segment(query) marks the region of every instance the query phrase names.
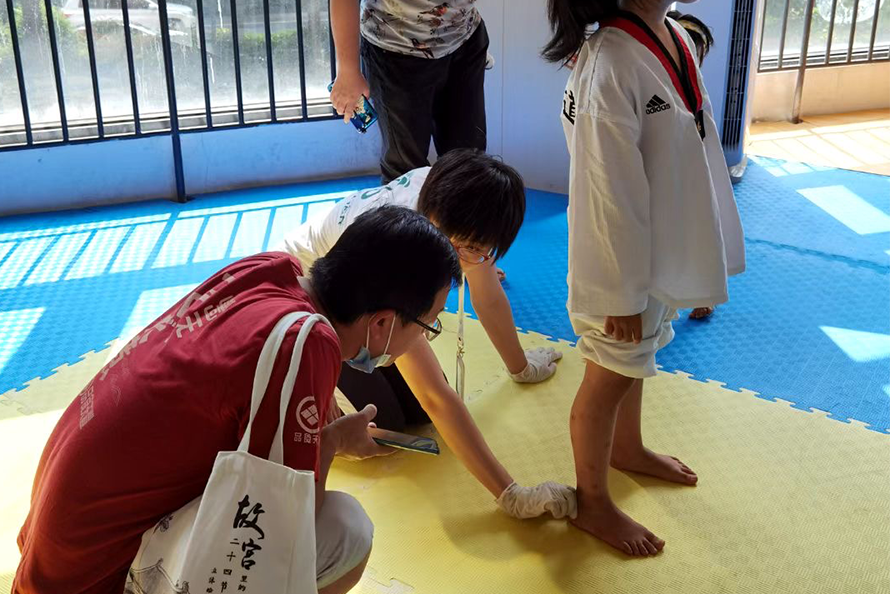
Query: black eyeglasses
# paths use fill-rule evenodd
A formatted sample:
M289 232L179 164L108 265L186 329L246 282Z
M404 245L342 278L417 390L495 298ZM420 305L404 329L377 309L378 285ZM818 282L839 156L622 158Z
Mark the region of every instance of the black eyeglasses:
M440 335L442 331L442 325L440 320L437 317L431 326L424 323L417 319L412 321L422 327L424 331L423 333L428 341L432 341Z

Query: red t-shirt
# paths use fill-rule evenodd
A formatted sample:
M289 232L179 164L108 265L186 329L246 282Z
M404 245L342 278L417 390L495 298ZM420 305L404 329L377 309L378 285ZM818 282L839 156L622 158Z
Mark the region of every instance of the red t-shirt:
M142 533L164 516L202 494L218 452L236 450L248 422L252 385L260 352L274 325L288 312L317 311L296 279L303 273L297 260L283 253L266 253L240 260L217 273L140 332L93 379L66 410L47 443L34 482L30 513L18 537L22 557L13 586L13 593L122 593L129 566L139 547ZM308 336L285 423L284 463L291 468L318 471L320 433L338 378L341 362L339 342L333 328L319 321ZM266 395L256 417L249 452L267 458L277 424L280 392L302 320L291 327L278 354Z

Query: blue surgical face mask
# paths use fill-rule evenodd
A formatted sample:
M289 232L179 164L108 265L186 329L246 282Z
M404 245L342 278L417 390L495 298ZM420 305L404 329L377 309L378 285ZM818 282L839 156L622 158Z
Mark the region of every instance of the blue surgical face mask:
M369 324L366 337L366 344L360 348L357 356L346 361L346 364L355 369L363 372L369 374L373 372L375 368L384 366L390 361L391 357L387 352L389 347L395 324L395 319L394 317L383 354L376 357L371 357L369 349L370 329L370 322Z

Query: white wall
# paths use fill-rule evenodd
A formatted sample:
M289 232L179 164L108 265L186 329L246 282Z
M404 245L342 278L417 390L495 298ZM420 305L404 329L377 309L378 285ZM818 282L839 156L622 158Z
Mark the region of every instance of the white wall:
M710 28L714 37L714 44L703 62L701 69L705 87L711 100L714 118L717 123L718 129L722 130L729 58L730 39L732 34L732 11L726 3L713 1L698 1L692 4L678 4L674 7L683 13L693 14L700 19Z
M171 196L175 195L171 141L168 135L135 139L0 152L0 215L62 209Z
M261 126L249 128L182 135L183 160L187 192L193 194L230 189L242 186L256 186L379 173L380 139L378 126L372 127L367 134L361 135L352 125L339 120Z
M820 115L873 109L890 108L890 63L884 62L850 66L808 69L806 73L801 104L801 115ZM759 73L755 79L753 103L753 117L755 121L781 121L790 119L797 72L793 71Z
M568 71L542 61L540 51L550 37L546 13L546 0L479 0L477 6L486 22L490 38L490 53L495 57L496 65L486 76L486 97L489 152L502 155L505 161L519 170L530 188L561 192L567 192L569 160L559 116Z
M373 173L378 171L380 140L376 127L366 135L360 135L353 127L338 120L268 125L249 128L190 133L181 136L186 192L191 195L246 186L263 185ZM0 152L0 215L63 209L176 196L171 140L168 135L45 148Z

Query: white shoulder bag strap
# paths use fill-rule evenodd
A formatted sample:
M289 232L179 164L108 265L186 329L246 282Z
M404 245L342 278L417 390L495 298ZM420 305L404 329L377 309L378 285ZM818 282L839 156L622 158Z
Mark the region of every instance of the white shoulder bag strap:
M319 321L329 324L328 320L319 314L310 314L306 312L293 312L285 315L277 322L266 341L260 354L253 383L249 421L237 451L248 451L253 422L265 395L278 352L290 327L301 319L306 318L301 328L294 345L290 365L281 389L278 425L268 458L272 462L283 464L283 434L286 414L292 395L293 388L299 370L304 345L313 326Z

